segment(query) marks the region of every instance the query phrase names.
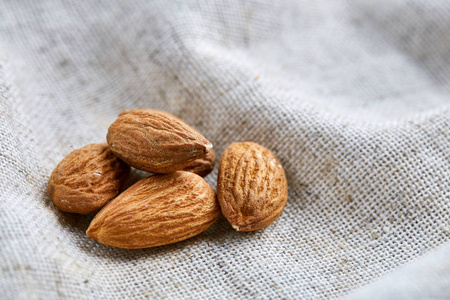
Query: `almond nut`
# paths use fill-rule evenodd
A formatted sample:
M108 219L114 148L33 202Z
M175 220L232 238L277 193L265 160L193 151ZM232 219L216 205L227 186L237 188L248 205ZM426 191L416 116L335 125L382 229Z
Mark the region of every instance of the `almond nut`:
M214 152L212 148L204 157L199 158L195 160L182 170L194 173L203 177L207 176L212 170L213 170L216 158L216 157Z
M231 225L238 231L253 231L267 226L279 217L287 201L287 182L284 170L276 157L271 151L264 147L252 142L244 142L240 143L234 143L227 147L222 156L220 161L217 188L217 193L222 212Z
M125 191L103 208L92 221L87 231L88 236L106 245L122 248L133 249L151 247L173 243L187 239L196 235L205 230L216 221L220 214L220 208L214 190L202 177L190 172L179 171L174 173L165 175L156 175L140 180Z
M145 171L155 173L171 173L184 168L198 158L202 157L212 149L212 144L198 132L178 118L168 113L161 111L149 109L131 109L121 113L116 121L111 124L108 130L107 141L113 153L133 167Z
M111 152L106 143L99 144L90 144L79 149L73 151L64 158L57 166L52 173L49 179L47 189L47 194L61 211L73 213L86 214L94 213L101 209L104 205L119 194L127 179L130 171L130 167L120 160Z

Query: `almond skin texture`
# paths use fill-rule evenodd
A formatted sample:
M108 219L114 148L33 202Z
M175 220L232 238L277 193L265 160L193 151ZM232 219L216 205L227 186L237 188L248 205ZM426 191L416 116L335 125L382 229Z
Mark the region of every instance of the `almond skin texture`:
M190 172L179 171L174 173L165 175L156 175L140 180L125 191L103 208L92 221L87 231L87 236L106 245L122 248L133 249L157 246L178 242L194 236L204 231L217 220L220 214L220 208L214 190L202 177Z
M207 176L213 170L216 158L214 151L211 149L204 157L196 159L196 160L191 163L186 167L182 170L189 172L191 172L203 177Z
M118 119L109 126L107 137L107 141L113 153L134 168L153 173L171 173L186 167L195 160L202 157L212 149L212 144L198 132L178 118L168 113L161 111L149 109L134 109L124 111L119 115Z
M271 151L264 147L252 142L243 142L241 143L234 143L227 147L222 156L220 161L217 188L217 193L222 212L231 225L238 231L251 231L263 228L269 225L280 216L287 201L287 182L284 170L276 157Z
M90 144L79 149L75 150L65 157L57 166L52 173L49 179L47 189L47 193L54 203L61 211L73 213L86 214L90 214L99 211L105 204L118 195L129 177L130 167L120 160L111 152L106 143L99 144Z

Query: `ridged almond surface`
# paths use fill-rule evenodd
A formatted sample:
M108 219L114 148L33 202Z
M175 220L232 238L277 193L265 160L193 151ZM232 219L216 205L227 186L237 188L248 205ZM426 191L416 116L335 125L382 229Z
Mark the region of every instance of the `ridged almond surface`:
M122 248L133 249L157 246L178 242L194 236L205 230L216 221L220 214L220 208L214 190L202 177L190 172L179 171L174 173L165 175L156 175L140 180L125 191L101 210L92 221L87 231L88 236L106 245Z
M213 170L216 158L214 151L212 149L203 157L199 158L195 160L182 170L194 173L203 177L207 176Z
M122 112L116 120L109 126L107 137L107 141L114 154L133 167L149 172L156 173L171 173L184 168L196 159L202 157L212 149L212 144L198 132L178 118L166 112L150 109L133 109Z
M57 166L52 173L49 179L47 189L47 194L61 211L73 213L88 214L96 212L102 208L105 204L118 195L128 178L130 167L123 162L112 153L105 142L100 144L90 144L79 149L73 151L64 158Z
M287 201L287 182L284 170L276 157L271 151L264 147L252 142L243 142L241 143L235 143L226 148L220 160L217 188L218 198L223 214L234 228L239 231L253 231L267 226L280 216Z

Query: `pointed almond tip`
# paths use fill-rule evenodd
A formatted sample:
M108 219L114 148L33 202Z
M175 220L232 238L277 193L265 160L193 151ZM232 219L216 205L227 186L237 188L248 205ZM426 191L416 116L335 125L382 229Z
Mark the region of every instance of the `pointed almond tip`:
M233 228L237 231L239 231L239 226L235 225L232 225Z
M96 236L94 230L93 231L91 227L90 227L86 230L86 234L89 238L94 239L96 240Z
M214 146L210 143L206 145L205 148L206 153L210 152L210 151L213 147Z

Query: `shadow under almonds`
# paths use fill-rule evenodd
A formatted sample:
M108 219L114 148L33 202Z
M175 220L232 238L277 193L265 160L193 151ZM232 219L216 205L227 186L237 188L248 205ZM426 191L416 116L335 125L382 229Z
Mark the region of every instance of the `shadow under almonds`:
M62 226L66 227L72 231L81 232L85 233L92 219L94 218L95 214L85 215L77 214L73 213L69 213L58 211L57 213L59 222Z
M149 257L164 255L170 255L176 252L185 251L191 247L194 247L203 244L205 248L215 245L219 245L224 243L229 240L236 240L236 236L242 234L235 231L229 224L225 218L221 215L218 220L203 232L189 239L171 244L147 248L137 249L123 249L104 245L94 240L90 239L85 235L83 239L84 244L82 247L89 255L102 258L109 260L129 261Z

